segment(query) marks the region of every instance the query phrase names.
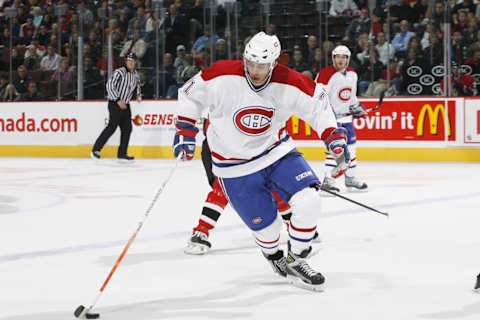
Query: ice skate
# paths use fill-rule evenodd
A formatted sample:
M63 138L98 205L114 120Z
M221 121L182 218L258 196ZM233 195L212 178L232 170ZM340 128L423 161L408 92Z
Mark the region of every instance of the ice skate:
M309 290L316 291L323 291L323 286L325 279L321 273L316 271L312 269L304 259L308 256L312 249L312 246L307 249L303 250L301 254L297 255L291 251L290 242L288 242L288 251L286 271L289 282L298 287Z
M354 177L349 177L345 176L345 187L346 185L348 191L351 192L366 192L368 187L366 183L362 182Z
M287 277L287 273L286 268L287 262L286 258L285 258L282 250L279 250L274 254L269 255L262 252L265 257L271 266L275 273L282 277L286 278Z
M95 160L100 160L101 158L101 156L100 151L91 151L90 155L90 159L91 158Z
M480 293L480 273L477 277L476 282L474 289L475 292Z
M334 179L329 177L325 177L321 186L321 189L333 192L340 192L340 190L339 188L335 186L335 181Z
M211 247L211 243L208 240L208 235L200 231L194 231L191 236L184 250L185 255L186 254L197 255L201 255L205 254L209 251Z
M121 163L133 163L135 158L134 157L127 154L123 155L117 157L117 161Z

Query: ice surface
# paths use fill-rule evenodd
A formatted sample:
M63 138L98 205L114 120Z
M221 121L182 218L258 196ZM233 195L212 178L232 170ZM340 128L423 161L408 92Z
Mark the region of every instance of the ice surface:
M480 270L480 164L452 163L405 163L359 162L358 173L370 186L369 193L342 193L356 200L390 213L390 219L339 199L325 196L318 228L323 243L313 245L317 253L310 260L310 264L326 276L326 290L321 293L310 292L292 286L276 277L254 243L250 233L233 210L228 207L211 236L213 250L206 256L187 256L182 250L199 216L203 201L209 190L200 160L180 165L158 200L148 219L96 305L95 311L101 313L101 319L130 320L181 319L385 319L393 320L434 319L480 319L480 295L472 292L476 276ZM0 320L47 320L74 319L73 312L78 305L90 305L125 245L141 220L155 193L174 165L174 160L137 160L135 164L121 165L110 159L95 162L89 159L0 158ZM312 167L322 176L324 163L311 160ZM282 234L282 247L286 246L286 235Z

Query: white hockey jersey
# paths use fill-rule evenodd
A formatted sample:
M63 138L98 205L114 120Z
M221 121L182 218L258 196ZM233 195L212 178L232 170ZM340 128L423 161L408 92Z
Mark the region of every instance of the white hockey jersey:
M315 80L316 84L323 84L328 94L330 102L336 115L344 114L349 112L349 106L358 103L356 92L358 78L356 72L351 68L347 67L346 72L340 72L335 69L333 65L323 68L318 74ZM352 116L341 117L337 115L337 121L341 123L352 122Z
M179 89L178 100L182 107L182 116L195 120L201 117L203 111L207 110L210 123L207 130L207 138L212 154L213 171L216 176L227 178L242 176L261 170L281 158L295 147L286 130L286 122L293 113L311 125L321 137L326 128L336 127L335 116L329 102L325 90L315 90L315 83L307 77L282 65L276 65L269 84L261 90L253 90L246 81L243 60L230 61L226 60L215 63L208 69L204 69L187 82Z

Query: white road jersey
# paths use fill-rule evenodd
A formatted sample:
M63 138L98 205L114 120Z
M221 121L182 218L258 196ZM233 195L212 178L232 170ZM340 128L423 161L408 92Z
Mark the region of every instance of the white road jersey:
M351 68L347 67L346 72L340 72L335 69L333 65L321 69L315 80L316 84L323 84L327 90L330 102L336 115L344 114L349 112L349 106L358 103L356 95L357 81L358 78L356 72ZM337 121L341 123L352 122L352 116L345 117L338 117Z
M321 137L326 128L336 127L336 120L325 90L316 90L314 81L282 65L276 65L269 84L261 90L254 90L248 85L245 75L243 61L224 61L216 62L208 69L203 70L187 82L179 91L178 98L183 110L182 116L196 120L207 110L210 122L207 132L207 138L212 154L213 171L216 176L227 178L242 176L256 172L268 166L285 155L295 147L285 128L287 121L293 113L311 125Z

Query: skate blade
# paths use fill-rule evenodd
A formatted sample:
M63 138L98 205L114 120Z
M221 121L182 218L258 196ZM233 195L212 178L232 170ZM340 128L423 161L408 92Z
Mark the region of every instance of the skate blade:
M287 275L287 281L294 286L299 288L311 291L318 292L323 292L324 290L324 283L317 285L308 284L304 282L300 279L298 277Z
M350 193L364 193L368 192L368 188L364 189L358 189L354 187L346 187L347 191Z
M197 245L188 244L184 249L184 253L190 255L203 255L207 253L208 253L209 249L208 246L204 246L196 244Z

